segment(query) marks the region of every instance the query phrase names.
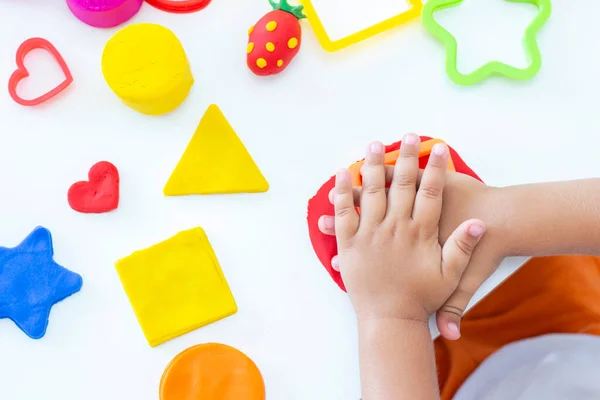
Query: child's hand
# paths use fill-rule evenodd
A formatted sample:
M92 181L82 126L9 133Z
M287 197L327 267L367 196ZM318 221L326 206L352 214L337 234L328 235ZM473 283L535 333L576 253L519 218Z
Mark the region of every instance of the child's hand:
M338 173L334 198L335 212L335 231L338 243L338 264L351 299L359 319L377 318L406 319L427 322L429 316L440 308L455 290L475 248L485 231L484 223L474 219L463 223L452 233L443 248L439 245L439 225L442 208L442 197L449 154L447 146L439 144L434 147L417 192L419 137L411 134L404 137L388 194L385 188L384 146L377 142L370 145L362 171L363 185L360 202L360 217L355 207L350 173L345 169Z
M443 195L443 201L442 214L439 226L439 242L443 244L463 221L473 218L479 218L483 220L488 228L485 236L478 245L465 272L456 290L437 313L437 324L441 334L447 339L455 340L460 337L460 323L462 315L472 297L482 284L497 268L501 261L505 256L503 235L498 228L506 218L503 214L503 201L498 195L498 189L489 187L475 179L463 174L447 172ZM335 235L335 216L323 215L319 221L319 228L324 234ZM385 166L385 174L386 184L390 184L394 174L394 166ZM353 188L354 204L359 207L362 187ZM332 261L332 265L339 266L339 261L337 255ZM333 204L335 189L331 190L329 197ZM422 170L416 185L419 187Z

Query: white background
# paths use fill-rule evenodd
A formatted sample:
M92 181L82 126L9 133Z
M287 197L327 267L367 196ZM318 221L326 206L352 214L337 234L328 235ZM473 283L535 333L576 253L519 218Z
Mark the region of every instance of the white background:
M157 400L158 383L165 366L178 352L198 343L216 341L234 346L250 355L263 372L270 400L344 400L360 398L354 316L346 296L333 284L312 252L305 221L307 200L334 171L360 158L369 141L377 139L390 144L409 131L443 138L454 147L488 184L502 185L593 176L598 163L600 122L598 116L600 80L598 48L600 3L555 0L553 15L539 36L544 65L536 79L521 84L497 78L467 89L453 84L444 72L444 50L417 21L339 53L329 54L321 50L308 24L304 21L304 44L293 64L283 75L266 79L253 76L245 67L246 30L270 9L266 0L216 1L203 11L189 15L171 15L145 5L132 22L157 22L174 30L186 49L196 81L187 100L177 111L162 117L145 117L123 106L102 79L100 62L103 45L117 29L101 30L85 26L71 15L63 0L0 0L0 81L6 82L14 69L14 55L19 44L29 37L41 36L55 44L71 68L75 82L54 101L32 109L15 105L5 89L0 90L0 245L15 246L38 224L49 228L53 234L57 262L84 276L83 291L53 308L47 336L37 342L26 337L10 320L0 320L0 398L10 400ZM238 314L152 349L145 342L113 266L117 259L199 224L206 230L239 305ZM205 110L210 103L219 104L271 184L269 193L252 195L164 198L161 191ZM525 66L520 37L536 11L531 6L510 4L497 0L467 0L462 7L438 13L438 19L460 39L460 66L468 71L494 58ZM122 174L120 209L105 215L80 215L69 208L65 194L73 182L84 179L90 166L101 159L113 162ZM397 0L314 0L326 24L338 36L400 11ZM28 62L34 78L22 85L23 94L33 94L61 80L45 53L37 52ZM522 260L514 260L502 268L504 276ZM500 275L485 288L493 287Z

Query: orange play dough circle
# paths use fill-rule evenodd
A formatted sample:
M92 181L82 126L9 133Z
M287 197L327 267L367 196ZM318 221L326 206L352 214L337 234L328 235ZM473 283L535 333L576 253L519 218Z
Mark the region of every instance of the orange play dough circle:
M230 346L214 343L199 345L189 348L176 356L166 368L160 383L160 400L265 400L265 388L263 378L256 364L242 352Z

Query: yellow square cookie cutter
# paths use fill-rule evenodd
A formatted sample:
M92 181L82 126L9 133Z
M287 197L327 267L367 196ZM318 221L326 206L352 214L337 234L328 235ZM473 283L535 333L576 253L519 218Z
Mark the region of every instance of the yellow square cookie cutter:
M332 40L328 34L324 26L313 5L313 0L300 0L304 7L304 12L315 33L315 34L321 45L326 51L335 52L375 36L386 31L393 29L420 16L423 6L422 0L407 0L411 8L402 13L387 19L377 24L337 40Z

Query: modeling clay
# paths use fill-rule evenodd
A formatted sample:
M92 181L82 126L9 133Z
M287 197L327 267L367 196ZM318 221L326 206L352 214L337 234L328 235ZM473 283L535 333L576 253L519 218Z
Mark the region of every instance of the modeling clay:
M334 208L329 199L329 193L335 186L335 177L331 177L318 191L316 195L308 202L308 214L307 218L308 222L309 234L313 247L318 258L334 280L342 290L346 290L339 272L333 269L331 265L331 260L338 253L336 240L335 236L325 235L319 230L318 223L319 218L324 215L334 215ZM453 169L457 172L471 176L481 181L481 179L470 169L453 149L449 147L452 163L449 163L449 169ZM440 140L422 136L421 150L420 155L420 168L424 168L427 164L430 152L433 144L441 142ZM390 165L395 164L400 146L400 142L398 142L386 147L386 164ZM352 165L350 168L355 186L359 186L362 182L356 175L356 171L360 171L361 161Z
M164 189L164 195L173 196L195 194L222 194L267 192L269 185L243 144L217 105L211 105L203 117L177 166L173 172Z
M249 31L249 41L247 49L247 64L251 71L260 76L266 76L280 73L289 65L300 49L302 38L302 31L299 20L306 17L302 11L304 6L290 6L287 0L279 0L279 3L270 0L273 10L260 19Z
M364 159L353 164L349 168L353 182L353 186L357 187L362 186L362 180L361 169L364 164ZM430 139L422 142L419 154L420 158L429 156L434 145L438 143L445 143L439 139ZM390 166L395 165L399 154L399 149L394 151L386 152L384 156L384 164ZM448 161L448 170L452 171L456 171L452 157L450 157Z
M210 4L211 0L146 0L147 3L160 10L173 13L178 13L182 14L195 12L203 9Z
M16 57L17 70L14 71L9 80L8 87L9 93L12 99L17 103L24 106L33 106L38 105L48 100L57 95L69 86L73 82L73 78L69 69L65 61L56 48L48 41L42 38L31 38L22 43L17 50ZM17 92L17 87L20 81L29 76L29 72L24 65L24 60L27 54L35 49L43 49L50 52L61 68L65 76L65 80L53 89L41 96L30 100L22 99Z
M453 82L462 85L473 85L493 75L499 75L518 80L525 80L533 78L541 68L542 62L541 56L537 42L537 34L551 15L551 0L505 0L512 2L534 4L540 12L526 31L523 42L525 51L530 59L530 64L527 68L521 69L496 61L489 62L470 74L463 74L458 71L457 60L457 40L434 19L434 13L439 10L459 5L464 0L429 0L424 7L422 17L423 23L429 32L435 36L446 47L446 67L447 73Z
M214 343L208 343L195 346L187 349L175 357L167 367L163 375L160 385L160 400L265 400L265 385L261 374L255 363L243 353L236 349L226 345Z
M9 318L26 334L31 338L38 339L45 335L49 320L49 316L52 306L79 291L83 285L81 276L66 269L56 263L53 259L53 251L51 233L43 227L38 227L16 247L12 248L0 247L0 318Z
M117 209L119 201L119 176L117 168L109 162L103 161L93 165L88 174L89 181L82 181L74 183L70 188L68 192L68 202L72 209L84 213L102 213Z
M138 112L149 115L158 115L167 113L177 108L186 98L194 81L186 55L181 44L173 32L166 28L155 24L144 23L130 25L117 32L106 44L102 58L102 71L109 86L124 103Z
M397 27L419 17L423 6L422 0L408 0L411 8L397 15L372 26L338 40L332 40L328 34L321 20L316 11L312 0L301 0L305 7L305 13L309 22L313 28L315 34L321 45L326 51L333 52L341 50L347 47L373 37L379 34ZM343 13L338 14L343 16Z
M181 232L169 239L146 249L138 251L116 263L116 268L140 325L149 344L154 347L164 342L231 315L237 312L237 306L208 239L202 228L197 228Z
M117 26L131 19L140 10L143 0L67 0L67 4L69 8L78 19L87 24L94 27L105 28L109 28Z

